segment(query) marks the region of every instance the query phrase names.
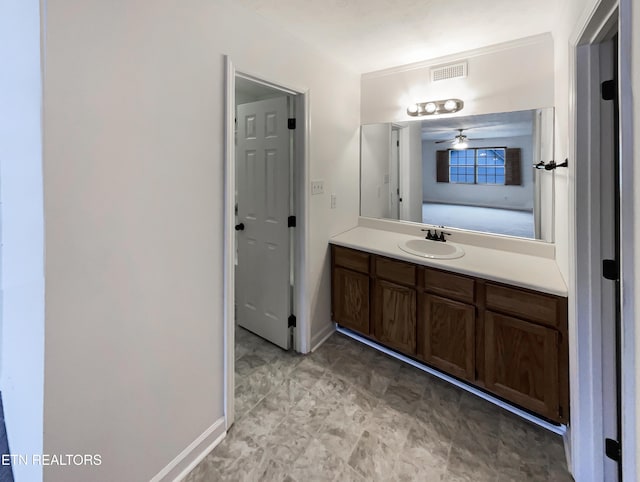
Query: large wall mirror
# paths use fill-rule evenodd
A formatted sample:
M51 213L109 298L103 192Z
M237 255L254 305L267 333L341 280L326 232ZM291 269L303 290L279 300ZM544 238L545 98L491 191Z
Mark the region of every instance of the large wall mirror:
M553 161L553 107L523 111L444 118L434 118L403 122L362 125L361 130L361 216L399 220L553 242L554 171L534 169L534 163Z

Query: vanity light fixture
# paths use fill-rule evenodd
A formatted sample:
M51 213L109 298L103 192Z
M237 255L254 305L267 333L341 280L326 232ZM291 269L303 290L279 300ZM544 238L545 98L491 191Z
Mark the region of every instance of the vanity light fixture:
M446 99L444 100L423 102L410 105L407 109L407 114L411 116L418 116L438 114L445 114L454 113L462 110L464 103L461 99Z
M452 99L445 101L444 107L446 111L451 112L458 110L457 107L458 107L458 103L454 100L450 100Z

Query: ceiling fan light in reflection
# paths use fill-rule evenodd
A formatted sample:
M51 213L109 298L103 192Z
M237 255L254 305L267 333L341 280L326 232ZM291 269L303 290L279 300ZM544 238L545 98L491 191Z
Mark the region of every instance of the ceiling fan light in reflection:
M419 116L439 114L450 114L462 110L464 103L461 99L446 99L444 100L423 102L410 105L407 109L407 114L411 116Z
M458 140L453 146L452 145L453 149L460 150L467 149L468 147L468 143L463 139L458 139Z

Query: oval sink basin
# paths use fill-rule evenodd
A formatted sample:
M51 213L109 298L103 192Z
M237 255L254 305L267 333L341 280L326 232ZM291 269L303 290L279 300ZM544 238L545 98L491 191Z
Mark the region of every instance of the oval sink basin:
M465 253L463 249L459 246L454 244L423 239L411 239L398 244L399 249L411 254L422 257L438 259L453 259L462 257Z

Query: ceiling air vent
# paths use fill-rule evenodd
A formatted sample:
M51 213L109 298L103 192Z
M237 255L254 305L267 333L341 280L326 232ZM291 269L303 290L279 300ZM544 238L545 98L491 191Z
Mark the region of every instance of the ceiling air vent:
M463 62L430 68L432 82L456 78L462 78L467 77L468 64L467 61Z

